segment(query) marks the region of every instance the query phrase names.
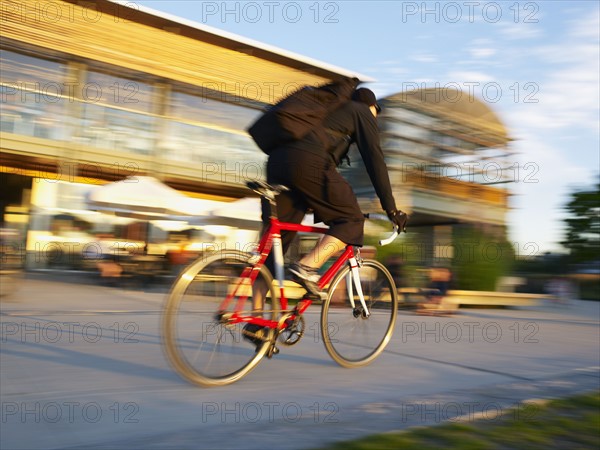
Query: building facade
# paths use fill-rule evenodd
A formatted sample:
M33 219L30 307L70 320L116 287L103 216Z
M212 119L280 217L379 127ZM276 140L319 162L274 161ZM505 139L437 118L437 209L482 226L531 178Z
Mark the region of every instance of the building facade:
M514 165L508 132L498 117L490 107L467 92L448 88L423 88L397 93L381 100L383 111L381 119L382 145L390 171L393 188L399 206L411 212L410 233L396 252L408 268L406 285L424 285L428 281L422 279L430 267L443 267L452 270L455 284L465 288L492 290L496 288L496 281L505 273L514 257L511 245L507 242L506 215L509 209L510 192L508 188L518 175L518 167Z
M86 214L85 194L96 186L130 176L151 175L188 195L227 202L248 195L244 181L263 178L265 156L255 145L245 130L266 106L306 84L317 85L342 76L361 76L348 71L180 19L165 17L154 11L132 5L128 7L109 1L35 1L2 2L2 70L0 84L2 115L0 126L2 176L3 180L1 217L5 227L22 230L28 252L37 252L49 242L56 242L69 216L93 222L86 231L94 234L111 233L107 219ZM119 237L141 239L137 231L121 232Z
M26 0L3 2L0 95L1 118L0 129L2 192L0 196L3 227L20 231L32 267L47 266L51 258L38 256L47 253L50 243L54 250L74 249L73 241L110 238L141 241L145 228L132 222L92 213L86 205L86 194L97 186L129 176L151 175L192 197L228 202L248 195L244 182L263 178L265 157L244 130L269 105L305 84L317 85L346 75L369 81L362 75L178 18L167 17L149 9L125 6L106 0L93 2ZM382 141L397 202L411 213L411 226L434 242L452 240L451 226L463 223L475 223L494 228L504 227L508 194L496 169L507 159L509 138L500 121L486 105L462 92L419 90L383 98ZM357 163L346 170L366 209L380 209L364 174ZM429 263L438 250L432 248L422 255ZM157 229L156 241L165 240L168 234Z

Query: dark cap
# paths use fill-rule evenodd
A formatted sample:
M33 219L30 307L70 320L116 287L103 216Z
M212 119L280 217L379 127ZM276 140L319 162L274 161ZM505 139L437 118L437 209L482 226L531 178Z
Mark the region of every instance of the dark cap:
M369 106L375 106L378 113L381 111L381 107L377 103L375 94L370 89L364 88L356 89L352 95L352 100L359 102L365 103Z

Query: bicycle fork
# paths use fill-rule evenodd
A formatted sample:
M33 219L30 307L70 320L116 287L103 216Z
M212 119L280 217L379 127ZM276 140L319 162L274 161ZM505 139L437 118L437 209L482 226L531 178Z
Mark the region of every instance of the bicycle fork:
M354 289L355 287L362 307L362 317L367 318L371 315L366 305L360 279L359 268L359 264L356 257L352 256L349 260L350 270L346 276L346 283L348 294L352 308L356 317L361 313L356 307L354 296Z

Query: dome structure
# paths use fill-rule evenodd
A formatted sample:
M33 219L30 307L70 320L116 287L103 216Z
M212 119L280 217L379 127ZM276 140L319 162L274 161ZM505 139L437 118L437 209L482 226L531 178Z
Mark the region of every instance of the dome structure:
M380 102L384 108L399 106L419 112L438 117L452 123L460 128L468 128L471 134L474 130L479 137L484 135L497 146L504 145L511 140L506 127L489 105L468 92L452 88L442 87L444 88L427 88L401 92L384 98Z

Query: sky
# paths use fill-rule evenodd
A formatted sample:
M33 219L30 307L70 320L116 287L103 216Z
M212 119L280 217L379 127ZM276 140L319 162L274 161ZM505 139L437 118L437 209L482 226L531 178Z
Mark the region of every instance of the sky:
M289 1L281 0L244 2L155 0L128 2L170 14L369 76L375 80L367 85L381 98L413 87L457 87L487 103L508 128L514 154L510 176L514 182L507 186L512 193L508 217L509 235L518 253L524 255L563 250L559 243L564 237L565 206L571 192L592 187L600 175L600 1L460 1L454 2L370 1Z

